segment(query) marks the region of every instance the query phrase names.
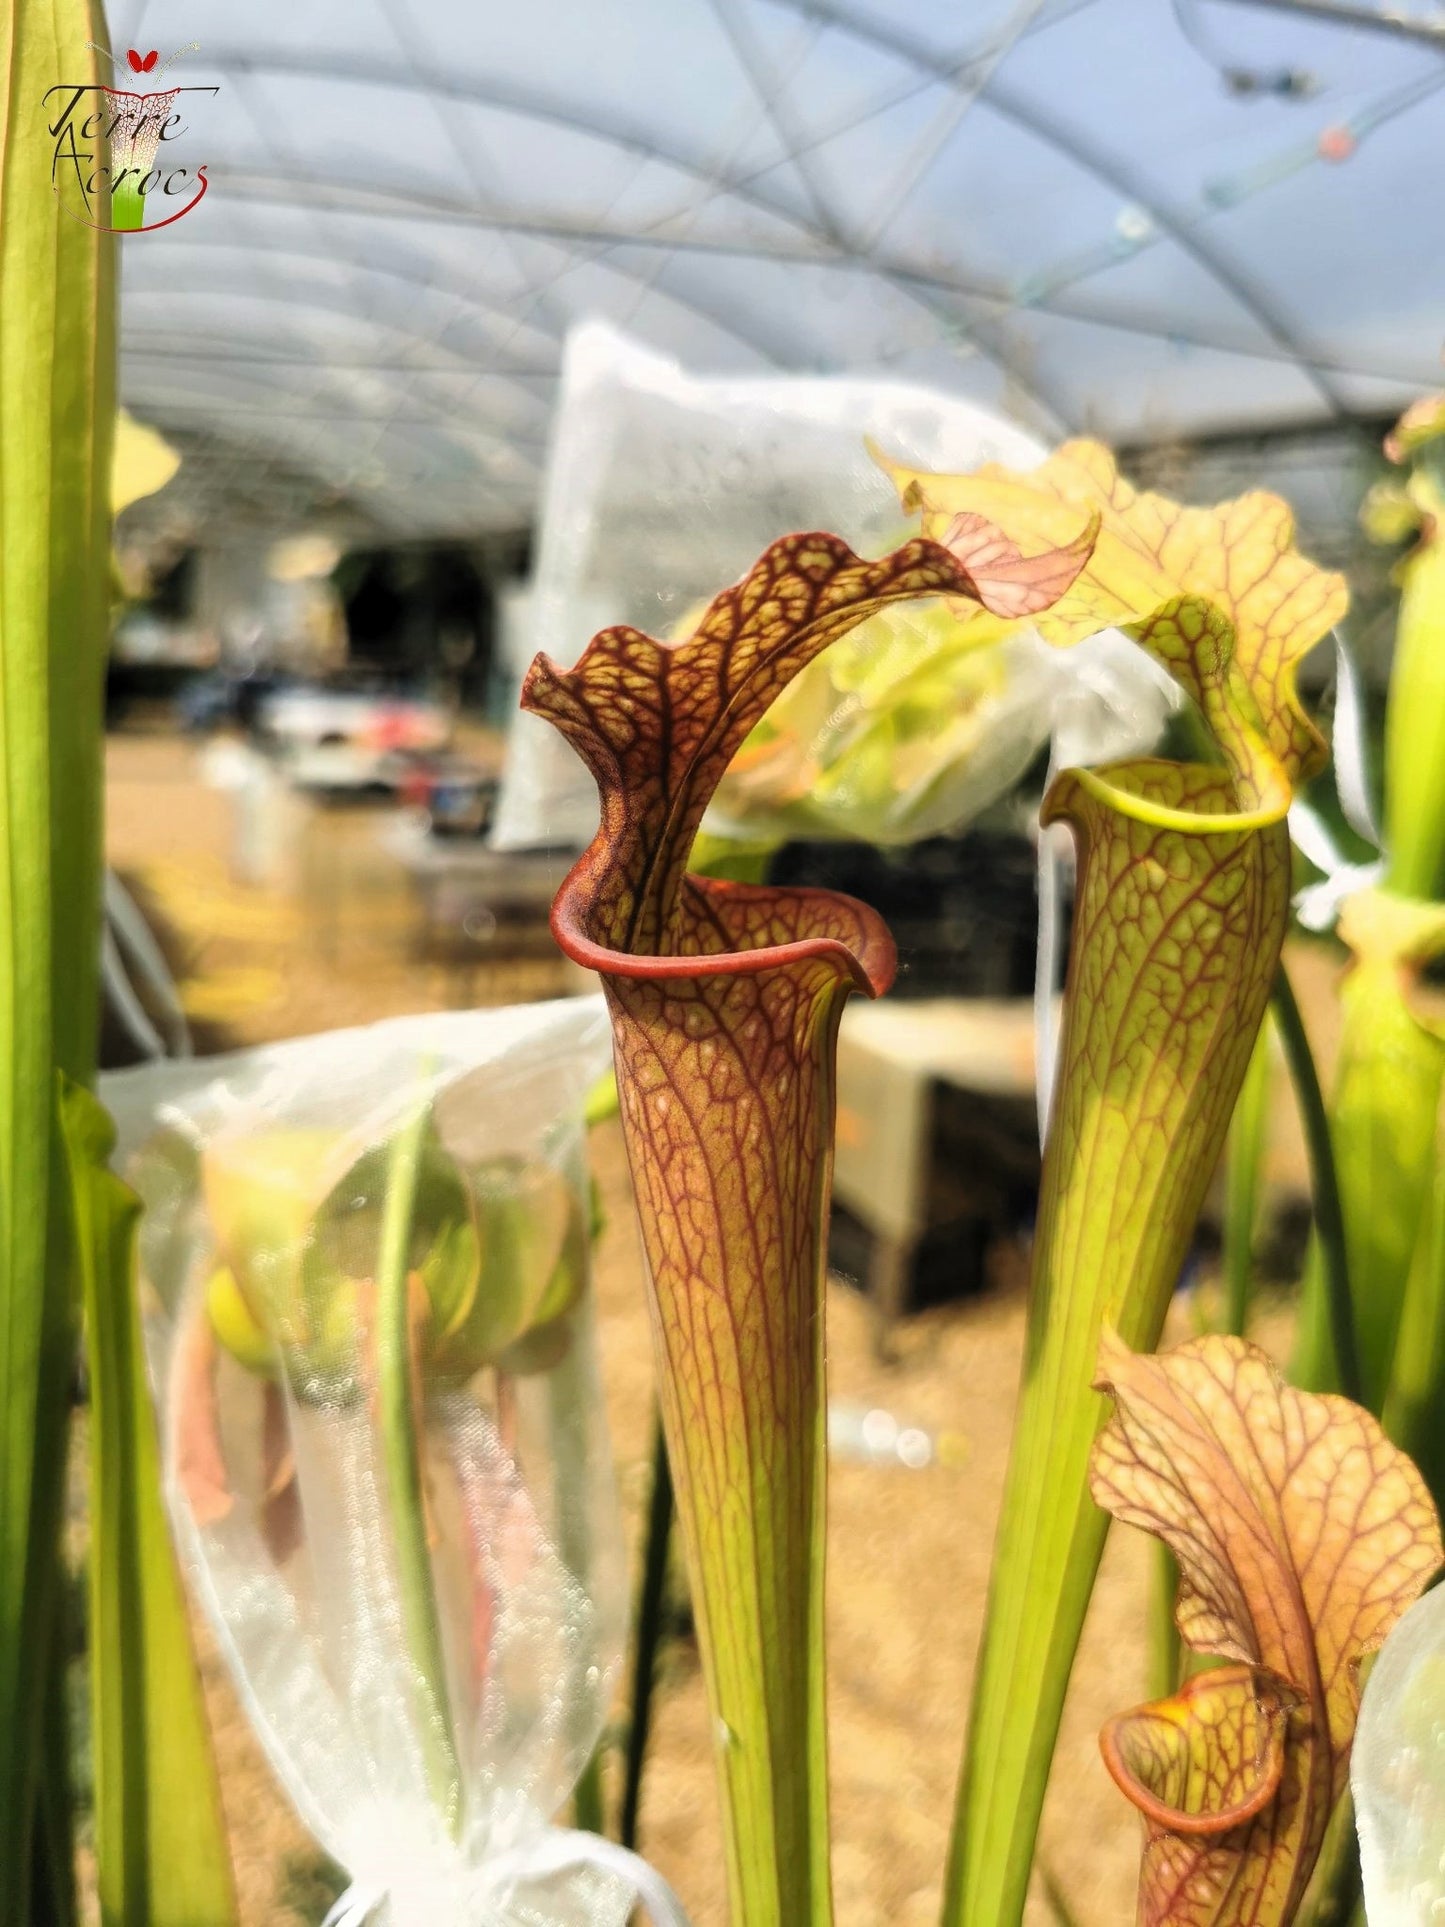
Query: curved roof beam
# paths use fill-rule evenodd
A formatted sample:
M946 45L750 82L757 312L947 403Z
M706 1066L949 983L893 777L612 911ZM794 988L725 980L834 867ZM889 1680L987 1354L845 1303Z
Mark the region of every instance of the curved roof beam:
M642 158L657 160L794 226L803 234L836 250L836 236L815 226L803 211L756 185L761 172L720 169L701 152L691 153L616 115L580 112L512 81L481 80L422 65L402 74L382 61L285 49L208 51L207 62L222 72L295 75L423 93L434 91L458 102L497 109L588 135ZM1144 338L1183 343L1215 352L1289 362L1309 375L1352 374L1418 383L1434 379L1432 373L1359 367L1308 350L1259 293L1227 266L1182 220L1163 209L1108 157L1088 150L995 80L984 91L997 109L1138 205L1252 316L1272 344L1269 349L1224 341L1174 322L1140 320L1057 289L1029 303L1029 309ZM966 88L998 51L992 44L957 62L891 29L818 0L772 0L774 4L838 28L912 62L933 83ZM974 277L943 276L925 266L875 251L851 257L910 287L954 294L1006 307L1014 305L1009 288ZM949 315L947 326L970 333L974 323ZM1059 15L1033 22L1027 32L1043 32ZM834 126L811 144L822 145L846 129ZM1325 397L1333 413L1343 412L1336 394ZM600 248L615 244L601 236Z
M365 213L402 219L420 217L501 232L516 232L540 239L576 245L599 239L630 244L639 237L580 229L543 218L514 218L437 197L398 191L390 186L314 176L275 176L244 170L223 170L217 165L215 186L233 198L280 204L322 205L336 211ZM738 322L687 296L667 289L657 289L661 295L732 338L774 368L790 366L790 350L785 346L767 341ZM633 281L642 279L634 271L610 262L601 264ZM555 333L551 324L540 332Z
M1247 0L1247 4L1299 17L1303 16L1348 29L1363 29L1410 39L1439 51L1445 51L1445 21L1410 18L1407 13L1359 4L1348 4L1346 0Z
M477 313L507 325L511 318L506 311L478 298L460 281L444 280L351 257L344 264L358 272L398 284L405 290L432 289L473 309ZM182 248L248 255L258 254L311 263L317 251L264 239L233 241L202 236L189 240L177 239L175 250L167 249L167 261ZM286 290L258 288L249 280L243 290L247 298L278 305L334 313L363 329L377 326L375 317L361 317L347 300L311 301L311 288L300 298ZM427 353L444 355L458 364L455 372L501 380L515 387L534 405L541 401L523 377L495 365L479 366L457 350L430 339L424 344ZM155 287L129 286L123 299L179 292L201 297L215 286L203 282L187 289L168 273L163 283ZM561 332L538 323L533 331L561 344ZM381 323L402 336L409 331L401 320ZM415 372L436 372L422 367Z
M783 250L587 225L544 214L512 214L475 207L440 196L401 192L387 185L321 177L278 177L242 170L223 172L216 166L216 185L235 197L270 203L314 204L318 196L335 210L401 218L419 217L500 232L516 232L578 248L600 243L608 249L632 247L676 253L695 252L876 273L951 335L965 335L1055 423L1069 424L1070 411L1057 397L1047 394L1012 345L990 340L975 323L953 313L924 287L883 272L865 256L821 255L808 250ZM789 348L761 341L716 308L611 258L600 264L733 336L775 367L798 368L800 359ZM836 370L839 364L829 361L821 367Z
M836 247L839 242L785 197L757 185L757 172L719 165L699 147L691 152L674 142L661 140L644 123L590 108L583 112L513 80L481 79L412 60L405 72L384 60L345 52L282 48L243 49L206 47L206 66L222 74L295 77L353 85L367 85L410 94L435 95L461 104L489 108L593 138L645 161L658 161Z
M301 299L292 290L257 286L238 261L236 271L226 277L246 299L288 310L330 314L361 328L385 327L405 337L406 323L372 315L358 316L350 290L309 288ZM427 341L426 352L444 356L455 364L453 373L470 378L474 386L462 396L438 401L412 390L411 399L428 414L439 442L475 465L478 459L456 432L459 423L465 425L469 412L478 416L487 412L476 408L471 400L487 371L441 342ZM126 298L131 303L151 296L165 299L172 313L177 300L214 294L219 286L214 272L190 288L179 282L171 271L160 288L131 287ZM534 476L541 464L537 454L524 452L542 445L524 429L498 421L494 428L477 421L478 432L494 436L498 446L512 445ZM357 410L333 418L333 422L350 420L375 428L374 449L382 448L391 419L400 421L394 407L390 416ZM426 284L411 275L368 263L347 265L410 289ZM251 254L257 250L246 245L201 239L180 242L189 249L212 247L223 253ZM271 255L310 261L313 251L283 245L264 248ZM524 383L500 376L534 407L541 399ZM312 365L319 378L326 375L325 355L316 357ZM192 396L191 419L199 419L203 405L200 396ZM212 415L225 412L218 402Z
M1289 349L1272 338L1245 344L1216 337L1165 318L1125 317L1084 297L1081 301L1057 294L1028 302L1027 311L1153 342L1192 347L1212 353L1348 376L1398 382L1416 389L1438 383L1438 365L1423 363L1413 370L1362 363L1319 352ZM946 278L921 270L899 270L924 285L965 298L989 301L1008 299L1001 294L980 292L966 296Z
M122 353L133 357L205 364L223 364L282 369L313 369L317 364L317 353L288 353L296 344L293 336L284 335L277 338L278 352L247 353L228 338L181 327L174 331L156 330L143 337L122 332L120 339ZM399 361L385 361L366 354L347 360L328 350L324 360L328 368L357 372L425 377L463 378L477 371ZM556 365L515 365L489 372L517 383L540 382L555 383L559 375Z
M212 248L243 253L264 252L310 261L320 255L347 267L449 295L512 329L516 319L510 310L475 292L470 282L430 262L424 272L377 264L322 238L302 249L259 235L234 240L180 231L167 247L167 256L183 248ZM1055 296L1030 303L1030 310L1148 340L1183 344L1215 353L1295 365L1300 355L1272 341L1245 344L1220 339L1169 319L1124 315L1090 300ZM699 238L665 239L661 236L608 230L592 259L625 245L789 262L851 272L860 265L853 258ZM959 278L931 269L899 263L892 270L900 280L939 295L1007 304L1009 297L1003 286ZM1311 354L1308 364L1328 372L1398 382L1414 387L1430 385L1437 372L1425 365L1411 370L1352 362L1327 355ZM538 312L526 320L528 330L561 344L565 331ZM508 370L491 363L482 373L525 379L555 378L559 369ZM938 317L949 330L964 326L945 309Z
M479 369L475 363L440 344L428 344L427 353L442 353L458 364L453 368L396 364L379 368L378 372L393 372L407 376L440 375L500 380L527 396L536 406L547 407L546 399L527 384L556 379L558 370L540 367L522 372L493 363ZM477 300L463 280L455 276L415 275L407 271L369 262L361 264L364 270L407 287L433 287L443 294L453 295L483 313L495 313L499 319L507 319L505 310L492 310L487 302ZM188 240L178 236L177 246L241 254L255 250L306 261L316 253L259 237L252 241L212 240L199 235ZM363 326L349 304L341 298L313 303L288 294L258 289L247 283L245 292L256 299L305 310L308 306ZM1340 372L1368 373L1414 386L1426 377L1417 370L1407 375L1395 370L1351 369L1340 364ZM222 341L211 354L192 354L193 359L221 364L235 357ZM1260 358L1262 350L1220 345L1206 340L1200 343L1215 352L1235 353L1252 358ZM204 284L190 290L178 290L172 280L167 291L173 293L205 295L214 284ZM552 329L538 317L534 331L554 338ZM298 356L297 364L315 366L318 357ZM375 365L363 358L354 365L362 369ZM258 363L280 358L267 355L253 357ZM523 444L527 438L513 429L513 438ZM133 294L152 294L160 291L140 289ZM336 356L330 355L327 362L336 366ZM829 265L847 267L847 263L835 262Z
M615 116L579 113L513 82L482 82L412 61L404 74L382 61L347 55L283 49L248 50L226 48L207 50L207 64L219 72L250 75L269 72L429 94L507 112L588 135L644 159L656 160L790 224L855 265L864 265L891 283L900 294L947 322L951 332L961 332L1060 422L1068 418L1057 397L1043 395L1012 345L1002 338L997 326L941 313L922 282L905 280L883 255L857 248L779 196L756 187L757 174L721 167L703 152L691 153ZM978 64L986 64L994 50L990 49L949 71L966 78ZM603 248L613 243L604 233L594 239Z
M768 124L803 186L811 211L809 226L839 246L849 246L843 222L834 215L823 186L814 169L804 129L794 120L787 79L773 73L746 16L733 0L710 0L712 14L746 77L763 120ZM808 53L823 28L819 26L810 30Z
M1312 355L1284 313L1213 245L1200 238L1196 227L1173 210L1105 152L1034 107L1002 82L994 82L985 92L991 107L1071 158L1141 208L1155 224L1245 310L1291 362L1297 366L1336 420L1349 421L1350 411L1326 368Z
M241 290L247 299L297 310L354 318L344 295L339 290L334 300L305 299L248 286ZM171 280L164 288L131 290L126 302L149 298L161 298L172 304L176 299L201 298L218 292L215 279L189 287ZM466 398L431 402L424 395L413 398L429 410L431 419L444 439L452 439L448 431L465 419ZM545 437L535 436L498 418L495 430L479 419L476 425L480 432L493 433L499 442L507 442L522 448L544 446ZM265 379L254 362L235 367L235 378ZM479 371L460 357L458 368L446 372L476 378ZM306 364L316 373L325 375L327 364L322 356ZM382 422L382 416L364 415L357 409L350 417L360 422ZM230 373L222 357L220 367L212 372ZM123 377L123 387L130 388Z
M249 431L245 439L226 437L226 452L234 457L235 468L242 473L256 456L270 461L278 452L295 470L308 476L317 487L344 492L356 499L377 502L389 498L397 503L405 520L420 528L427 527L428 517L406 515L404 496L421 486L433 494L454 493L486 500L511 512L524 510L526 492L514 491L479 470L462 475L396 475L377 485L360 480L357 469L378 459L360 450L341 452L332 434L316 435L307 424L280 414L272 416L248 416ZM182 431L194 431L195 419L186 410L167 409L168 397L158 397L148 405L164 417L169 411ZM398 424L399 433L416 435L416 425Z
M229 381L247 392L225 394L202 387L173 386L166 391L178 402L195 409L215 408L219 412L250 409L260 418L271 412L283 412L296 421L355 422L358 426L402 424L436 429L439 438L463 450L471 443L506 451L532 470L538 466L537 456L524 451L544 449L545 437L512 430L506 425L468 416L437 406L416 413L348 405L345 398L320 393L308 395L270 387L270 405L257 405L254 389L267 390L267 376L253 363L184 371L201 375L206 382ZM140 376L145 384L159 379L147 371Z
M985 98L996 111L1062 154L1143 211L1258 323L1306 376L1336 419L1347 420L1350 414L1336 386L1299 339L1291 323L1273 305L1219 250L1200 236L1194 224L1156 196L1127 167L1090 140L1055 119L1003 83L993 79L984 90ZM823 19L853 37L931 73L944 85L959 85L957 68L925 43L895 27L855 12L844 0L773 0L773 4L805 17Z
M232 293L250 300L305 314L330 314L344 321L356 318L340 290L334 299L321 299L330 292L320 288L303 298L257 287L230 287L213 281L168 281L164 287L133 287L124 299L128 307L140 301L202 301L219 293ZM476 381L490 373L453 350L442 349L458 363L454 368L403 368L403 374L446 374ZM519 376L498 376L531 402L546 407ZM324 376L330 366L327 355L313 355L303 365ZM369 359L347 363L348 374L368 374L374 365ZM257 356L241 356L237 365L255 368ZM447 405L447 413L454 417L461 404L458 398ZM215 358L224 365L229 355L223 344ZM427 343L433 356L438 351L436 343ZM526 430L516 430L519 436L526 436ZM395 326L396 333L403 333L401 326Z

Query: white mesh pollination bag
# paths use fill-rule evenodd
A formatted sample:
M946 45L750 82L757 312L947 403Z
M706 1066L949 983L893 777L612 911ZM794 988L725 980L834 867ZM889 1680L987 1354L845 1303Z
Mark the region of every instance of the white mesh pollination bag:
M148 1066L107 1079L102 1092L120 1127L117 1168L143 1199L139 1290L161 1416L167 1493L183 1559L275 1770L309 1827L354 1881L333 1919L411 1927L622 1927L640 1897L661 1927L683 1920L667 1889L634 1855L553 1824L597 1742L616 1682L624 1634L625 1575L587 1292L590 1219L583 1136L584 1096L611 1060L608 1027L600 998L493 1011L411 1017L204 1061Z

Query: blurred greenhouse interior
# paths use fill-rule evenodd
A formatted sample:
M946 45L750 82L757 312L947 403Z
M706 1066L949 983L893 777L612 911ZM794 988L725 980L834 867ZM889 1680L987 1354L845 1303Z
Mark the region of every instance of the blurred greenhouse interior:
M1351 1051L1349 893L1378 879L1431 777L1380 798L1405 699L1387 717L1402 587L1444 497L1434 421L1385 445L1401 415L1445 385L1445 0L305 0L109 0L105 90L174 89L176 157L205 172L181 219L148 206L115 235L119 416L106 700L102 1071L161 1063L155 1114L181 1140L197 1061L420 1013L501 1012L598 988L548 928L554 896L598 826L597 785L559 733L518 703L539 651L565 671L609 624L680 642L780 535L826 529L871 561L923 531L957 547L975 499L932 484L992 465L1027 472L1081 437L1107 446L1134 486L1198 508L1264 489L1289 505L1301 554L1348 579L1349 614L1311 634L1299 688L1335 741L1332 767L1302 771L1290 815L1296 912L1283 951L1327 1094ZM1039 800L1060 770L1192 754L1212 715L1109 616L1082 640L990 611L989 647L960 647L958 593L882 608L808 666L746 738L705 816L694 865L716 877L841 889L883 913L900 951L896 985L841 1018L828 1267L829 1646L835 1896L843 1922L918 1927L938 1920L958 1762L1015 1408L1040 1210L1040 1145L1077 875L1068 835L1039 829ZM714 1769L729 1733L710 1711L682 1557L646 1559L656 1396L628 1157L616 1112L592 1091L593 1279L601 1393L618 1471L617 1626L639 1597L658 1646L646 1779L626 1671L594 1668L602 1762L577 1798L580 1826L610 1815L677 1893L692 1927L824 1927L729 1912ZM190 1495L192 1611L241 1927L361 1923L369 1790L342 1822L323 1810L314 1703L256 1662L256 1621L226 1613L222 1555L194 1579L213 1516ZM1102 1927L1134 1917L1139 1821L1103 1767L1096 1732L1150 1692L1152 1546L1113 1534L1069 1689L1024 1920ZM1213 1330L1247 1287L1249 1335L1283 1362L1309 1341L1317 1146L1273 1044L1255 1089L1255 1190L1216 1170L1171 1297L1170 1339ZM251 1165L145 1164L121 1098L112 1102L153 1225L192 1183L194 1210L259 1227L230 1195L276 1157L273 1231L325 1165L307 1251L346 1246L316 1119L375 1102L398 1133L403 1081L362 1090L364 1042L320 1049L314 1092L288 1057L246 1059L195 1140L257 1101L292 1134ZM247 1490L277 1565L325 1480L306 1464L302 1421L268 1382L268 1432ZM523 1456L538 1388L564 1373L546 1342L567 1250L561 1230L525 1324L484 1356L527 1359L497 1407L498 1436ZM354 1661L369 1632L335 1605L336 1562L363 1556L341 1532L311 1560L288 1635ZM223 1372L212 1434L162 1412L171 1497L237 1435ZM81 1906L107 1891L86 1737L79 1746ZM355 1669L348 1759L405 1753ZM520 1741L497 1771L561 1808L586 1752L552 1783ZM496 1573L446 1633L448 1666L488 1641ZM527 1157L530 1097L490 1098L501 1163ZM435 1549L479 1501L466 1483L417 1514ZM1445 1004L1433 937L1400 966L1437 1022ZM1075 539L1087 516L1011 529L1031 562ZM431 1140L415 1139L421 1216L450 1198ZM115 1910L104 1927L212 1927L201 1916ZM1418 1927L1445 1912L1445 1872L1429 1912L1370 1915L1369 1927ZM246 1360L210 1285L211 1347ZM232 1258L233 1318L254 1332L248 1274ZM535 1192L515 1249L566 1206ZM17 424L27 372L7 359L0 391ZM416 1257L398 1261L403 1292L442 1289ZM1405 1126L1370 1167L1388 1199ZM78 1560L87 1510L76 1471L68 1516ZM571 1061L603 1071L608 1049L588 1034ZM604 1537L597 1466L584 1534Z
M1280 492L1297 516L1302 547L1352 581L1351 643L1377 727L1393 632L1397 550L1367 540L1360 501L1386 469L1380 442L1395 417L1438 378L1444 258L1421 209L1445 80L1445 15L1303 0L1020 0L958 7L703 0L521 10L420 4L261 9L240 31L181 9L121 8L115 46L188 50L175 75L211 189L186 219L121 247L121 402L179 457L173 477L121 513L115 538L124 590L109 681L120 740L163 715L197 740L240 726L251 760L231 752L205 759L213 781L230 783L238 862L292 870L311 847L289 832L298 796L309 814L352 840L363 869L374 839L336 830L338 800L399 797L412 807L382 838L415 897L418 955L429 948L489 971L591 833L592 790L546 726L515 717L521 673L538 649L573 662L593 629L619 619L659 635L737 577L777 532L826 526L873 554L908 527L893 489L865 449L961 470L998 455L1031 463L1077 434L1100 438L1139 485L1210 503L1251 487ZM987 864L960 880L950 850L890 858L892 901L916 941L912 991L952 989L946 959L973 929L973 988L1025 989L1032 973L1032 910ZM1000 763L961 810L928 827L961 828L993 787L984 836L1030 767L1039 788L1046 726L1015 689ZM326 861L328 945L349 909L367 920L345 864ZM801 877L862 863L823 848L792 858ZM1323 649L1305 666L1307 685L1328 688L1334 670ZM485 849L532 850L498 869Z

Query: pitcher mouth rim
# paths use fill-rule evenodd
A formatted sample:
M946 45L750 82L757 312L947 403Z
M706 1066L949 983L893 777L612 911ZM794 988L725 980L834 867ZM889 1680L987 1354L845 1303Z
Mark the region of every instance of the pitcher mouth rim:
M815 886L755 885L693 875L689 882L711 894L743 900L765 897L803 904L815 902L846 906L858 915L862 936L857 947L834 935L802 936L784 943L744 950L694 954L640 954L617 950L588 937L584 927L590 878L583 861L561 884L548 921L560 948L572 961L601 975L651 981L753 976L813 961L828 962L859 991L873 999L884 994L894 982L897 966L896 944L884 920L874 908L845 893Z

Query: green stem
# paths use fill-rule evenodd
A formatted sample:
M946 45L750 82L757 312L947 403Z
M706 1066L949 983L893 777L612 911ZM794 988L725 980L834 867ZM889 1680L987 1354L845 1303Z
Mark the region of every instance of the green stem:
M1175 1617L1175 1612L1180 1575L1177 1563L1169 1548L1160 1541L1152 1541L1150 1547L1148 1625L1148 1669L1147 1696L1150 1700L1167 1698L1178 1690L1181 1678L1182 1647Z
M1354 1927L1357 1917L1363 1927L1362 1901L1363 1893L1362 1868L1352 1800L1347 1791L1334 1813L1301 1919L1311 1927Z
M404 1630L414 1668L429 1786L437 1806L455 1835L461 1823L460 1770L447 1692L445 1661L428 1547L421 1450L420 1414L414 1407L413 1360L408 1259L421 1155L430 1109L422 1104L393 1140L381 1232L377 1287L377 1389L383 1456L391 1500L392 1521Z
M637 1626L620 1837L624 1846L636 1848L642 1783L649 1734L658 1652L660 1645L674 1503L673 1489L660 1417L654 1415L652 1488L637 1609Z
M590 1756L576 1784L573 1797L573 1822L576 1828L601 1835L605 1833L605 1816L602 1779L602 1762L604 1743L600 1742Z
M1270 1021L1267 1015L1261 1027L1232 1121L1227 1153L1223 1252L1224 1330L1241 1338L1246 1332L1253 1277L1254 1234L1258 1217L1262 1165L1268 1117L1270 1042Z
M1445 1502L1445 1147L1437 1144L1428 1198L1408 1281L1391 1377L1381 1417L1388 1435L1414 1459L1439 1505Z
M55 1621L52 1625L45 1686L44 1749L39 1765L39 1786L35 1815L36 1843L31 1903L35 1927L76 1927L78 1915L74 1883L75 1852L70 1720L68 1694L70 1613L73 1609L66 1588L62 1588Z
M1306 1029L1284 965L1280 966L1273 989L1273 1008L1299 1106L1308 1152L1316 1225L1338 1384L1345 1397L1363 1404L1363 1383L1355 1330L1347 1247L1337 1172L1325 1104Z

